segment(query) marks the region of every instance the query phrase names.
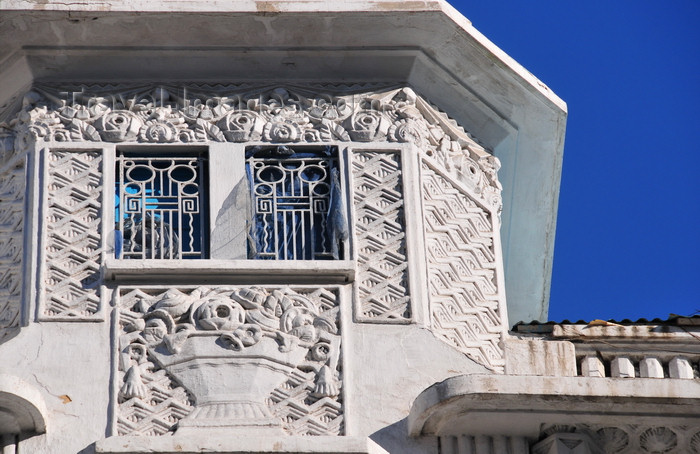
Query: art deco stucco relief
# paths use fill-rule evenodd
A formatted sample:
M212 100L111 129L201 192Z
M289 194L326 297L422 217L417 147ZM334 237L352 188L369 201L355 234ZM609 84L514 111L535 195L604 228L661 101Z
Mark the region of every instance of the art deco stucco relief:
M357 151L352 153L355 223L359 266L357 288L358 298L357 319L363 321L386 322L411 320L410 292L408 285L408 267L406 249L406 229L404 213L405 209L400 152Z
M498 257L495 248L495 237L498 233L493 214L475 202L460 184L443 175L435 167L424 160L421 167L423 207L426 226L426 249L430 306L431 328L438 337L466 354L478 362L502 373L505 362L500 342L504 331L500 304L499 283L497 279Z
M503 372L503 354L498 344L503 333L502 290L497 274L499 250L494 240L501 206L498 161L449 118L407 87L318 85L279 87L205 85L129 87L96 86L37 87L25 97L23 109L10 125L18 155L40 149L44 167L42 236L46 249L39 252L42 270L38 284L40 320L103 320L102 302L112 297L116 317L114 394L115 406L112 435L187 433L221 426L240 433L261 432L294 435L343 435L345 418L339 310L342 291L319 280L314 287L255 286L200 286L190 277L191 286L169 287L155 278L140 286L103 281L99 274L108 241L103 237L105 214L113 209L110 184L114 156L127 145L201 144L200 150L219 142L242 153L248 144L286 146L331 143L344 151L337 156L346 170L343 185L354 231L352 252L356 267L354 305L355 322L420 324L449 346L494 371Z
M162 435L177 428L179 433L201 429L226 427L229 433L251 434L257 432L302 435L338 435L343 433L342 367L338 292L336 288L288 287L277 288L245 287L151 288L118 288L116 297L119 310L119 362L117 435L138 434Z
M431 163L433 173L447 177L464 193L496 213L500 212L500 185L497 179L498 160L487 152L463 129L408 88L371 85L360 86L318 85L285 88L213 85L127 87L106 85L38 86L25 97L23 109L10 126L16 134L15 148L25 151L34 140L54 142L170 143L229 142L318 143L329 141L412 144L425 161ZM360 183L353 198L360 217L356 220L360 269L357 320L411 321L413 317L407 283L403 180L404 172L399 153L362 153L352 153L353 176ZM50 297L41 308L43 317L92 317L99 307L93 281L83 274L95 271L98 239L89 224L99 222L93 216L75 216L69 222L70 210L60 210L62 197L79 211L99 210L99 158L91 159L84 169L76 168L78 160L87 160L91 153L49 152L50 179L57 188L62 184L61 175L67 171L91 180L89 188L67 187L49 196L49 242L59 242L61 223L78 228L80 237L92 231L79 247L85 256L85 265L75 273L63 272L65 280L51 274L73 262L61 252L54 258L49 249L47 287L71 281L69 298ZM379 277L386 282L383 293L370 295L368 284ZM375 203L376 222L365 225L366 216L369 202ZM472 355L481 362L490 365L484 358L495 354L482 345L483 354ZM368 265L382 253L381 267L375 268ZM428 226L434 234L443 228L433 223ZM488 262L484 273L493 273L493 263ZM483 325L486 333L497 323ZM389 212L378 212L381 207L390 207ZM370 242L376 253L368 254ZM435 256L428 259L435 269ZM463 350L465 345L449 341ZM361 194L363 188L372 193ZM481 288L488 295L492 290Z
M534 446L531 452L537 454L550 452L553 442L552 435L563 437L574 434L585 437L588 448L595 452L599 452L607 454L660 453L676 454L685 453L700 453L700 428L690 420L688 425L683 426L639 424L623 425L606 425L556 426L544 427L543 436L550 436Z
M43 303L40 310L40 318L94 319L100 308L100 297L99 292L100 278L102 207L102 153L98 151L62 151L52 150L47 152L48 177L46 195L46 235Z
M25 97L23 110L9 126L18 134L18 146L21 150L30 137L48 141L142 142L147 143L238 142L311 143L334 141L413 143L449 172L475 189L474 194L490 206L500 206L500 185L497 180L498 161L451 119L408 88L366 85L315 85L281 87L233 85L154 86L132 87L101 85L63 85L59 87L38 85Z
M25 155L21 152L12 148L12 138L8 135L0 135L0 343L8 337L17 333L20 325L22 288L23 231L24 225L25 179Z

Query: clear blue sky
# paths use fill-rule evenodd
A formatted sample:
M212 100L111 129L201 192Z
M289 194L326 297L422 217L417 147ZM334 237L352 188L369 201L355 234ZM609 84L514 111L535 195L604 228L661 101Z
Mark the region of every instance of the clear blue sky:
M670 313L687 315L700 311L700 0L649 1L645 0L541 1L491 0L487 1L451 1L477 29L546 84L568 104L569 111L560 194L549 320L666 318Z

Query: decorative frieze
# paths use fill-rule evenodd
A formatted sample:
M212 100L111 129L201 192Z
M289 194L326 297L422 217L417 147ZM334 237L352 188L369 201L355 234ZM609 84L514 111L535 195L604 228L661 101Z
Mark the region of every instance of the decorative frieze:
M631 454L660 453L675 454L700 453L700 425L692 424L681 426L647 425L646 424L613 426L605 425L554 426L544 429L543 434L553 434L533 447L533 452L569 452L565 450L552 451L548 450L541 451L543 447L551 447L555 436L561 439L573 439L577 437L581 440L585 440L591 452L598 452L608 454Z
M99 317L100 305L99 285L100 275L102 209L102 151L75 151L49 150L47 154L48 180L46 191L46 235L43 303L40 310L40 317L82 320Z
M351 153L354 191L354 214L358 265L356 289L357 294L356 317L359 321L378 321L385 322L410 320L412 316L411 312L406 251L405 211L400 152L388 151L358 151Z
M249 434L339 435L343 433L343 414L341 348L337 290L322 288L200 287L195 289L120 288L118 292L119 324L119 344L117 431L120 435L145 433L159 435L176 430L189 433L212 427L227 427L228 433Z
M48 141L142 142L149 143L235 142L310 143L336 141L413 143L454 177L470 187L483 203L500 208L500 185L497 180L498 161L452 120L407 87L345 86L289 86L285 88L230 86L223 85L126 87L122 86L77 85L71 88L39 85L25 97L23 110L11 124L24 144L30 137Z
M502 349L499 345L504 331L497 277L497 258L493 239L497 233L492 214L474 201L466 190L423 159L421 169L423 211L430 306L431 329L437 337L466 354L476 361L494 370L502 372L505 364Z
M22 268L25 189L25 154L14 150L12 135L0 133L0 343L17 332L20 325L23 274Z

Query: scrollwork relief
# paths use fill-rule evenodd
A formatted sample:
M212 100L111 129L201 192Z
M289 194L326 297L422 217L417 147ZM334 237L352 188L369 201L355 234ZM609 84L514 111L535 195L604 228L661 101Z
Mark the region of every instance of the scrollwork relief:
M469 187L490 206L500 207L500 184L495 176L500 163L462 128L408 87L375 88L327 86L322 88L332 94L319 94L323 90L312 86L245 88L238 86L193 86L187 87L167 86L136 88L105 86L75 86L74 91L39 84L25 96L22 111L10 125L23 143L29 140L59 141L134 142L159 143L225 141L238 142L261 141L277 143L319 142L338 141L411 143Z
M331 289L237 287L158 290L138 289L120 291L120 372L118 421L120 433L164 433L175 429L189 431L210 427L226 427L235 432L265 431L275 433L322 435L342 434L342 408L341 345L336 292ZM128 424L135 407L145 408L158 407L158 416L149 415L147 426ZM154 419L171 423L166 431L154 431L151 424ZM155 391L151 385L159 373L167 391Z

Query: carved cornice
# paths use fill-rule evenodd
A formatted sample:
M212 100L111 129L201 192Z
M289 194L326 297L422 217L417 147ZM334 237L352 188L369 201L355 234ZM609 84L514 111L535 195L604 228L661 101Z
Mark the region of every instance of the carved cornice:
M313 85L306 86L264 87L208 85L190 86L76 86L60 88L38 85L24 97L22 110L6 127L16 134L16 147L22 148L36 140L62 142L72 141L166 143L237 142L302 143L335 142L383 142L412 143L468 187L486 205L499 211L501 206L500 186L496 175L500 162L453 120L407 87L347 86Z

